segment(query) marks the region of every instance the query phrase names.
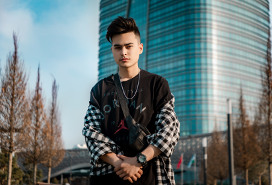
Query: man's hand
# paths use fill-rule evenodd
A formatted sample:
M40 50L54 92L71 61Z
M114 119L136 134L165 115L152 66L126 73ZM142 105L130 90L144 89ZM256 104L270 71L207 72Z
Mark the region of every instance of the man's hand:
M137 162L136 156L134 160L131 160L133 158L126 157L121 155L117 155L114 153L108 153L104 155L99 158L103 160L103 161L114 166L116 174L120 177L124 179L124 180L128 180L132 183L134 182L132 181L137 181L138 177L139 179L143 173L142 169L140 169L140 163L139 165ZM132 175L127 175L130 173L125 173L128 169ZM125 161L122 159L131 159ZM129 168L132 166L134 168ZM138 169L138 171L136 170L136 173L135 170L136 169ZM132 162L133 163L128 163L128 162ZM134 175L133 172L135 172ZM137 167L138 165L139 167Z
M114 170L119 177L125 179L123 180L128 180L132 183L134 182L132 181L137 181L138 177L139 179L143 173L142 168L141 170L141 165L137 162L137 158L135 157L128 157L121 155L117 155L122 161L123 162L119 165L121 166L116 166Z

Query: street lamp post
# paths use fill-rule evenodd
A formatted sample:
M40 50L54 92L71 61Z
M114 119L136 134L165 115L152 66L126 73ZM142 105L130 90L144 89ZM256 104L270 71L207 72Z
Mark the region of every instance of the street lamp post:
M228 127L228 145L229 161L229 175L230 185L235 185L234 176L234 166L233 149L233 134L232 123L231 119L232 109L231 100L229 99L227 99L228 109L227 117Z
M203 150L203 155L204 159L203 161L203 165L204 171L203 169L204 175L204 185L207 185L207 138L203 138L202 142Z

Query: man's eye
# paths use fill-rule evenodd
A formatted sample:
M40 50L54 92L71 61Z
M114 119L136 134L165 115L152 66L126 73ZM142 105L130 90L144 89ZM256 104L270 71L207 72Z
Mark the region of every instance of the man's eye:
M120 47L115 47L115 49L120 50L122 48Z
M126 46L126 48L131 48L133 46Z

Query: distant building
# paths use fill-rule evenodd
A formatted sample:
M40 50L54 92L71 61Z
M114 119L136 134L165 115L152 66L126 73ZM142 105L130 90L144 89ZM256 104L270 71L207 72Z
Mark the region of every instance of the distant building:
M218 130L226 130L226 98L232 99L234 115L237 111L239 95L242 87L250 117L254 117L254 112L259 100L261 85L260 70L266 62L266 55L269 26L269 0L248 1L232 0L234 1L218 0L115 0L100 0L99 61L98 67L100 79L117 72L117 67L114 63L109 44L105 37L109 23L118 16L133 17L138 25L140 30L144 51L140 58L139 63L141 68L160 75L166 78L176 99L176 112L181 122L181 134L186 135L207 133L212 132L216 125Z
M73 147L73 149L87 149L87 145L85 143L83 144L78 144Z
M55 178L62 184L66 181L70 182L74 185L89 185L90 163L89 164L90 159L89 157L88 150L86 149L74 149L72 150L65 150L65 155L62 161L59 165L54 168L52 168L51 175L51 183L53 178ZM38 166L38 170L42 170L42 177L43 175L42 181L47 183L48 168L40 164ZM25 168L23 164L24 160L20 154L19 152L18 155L18 164L25 172Z
M89 185L90 175L90 160L89 153L87 149L74 149L70 150L65 150L65 155L62 162L56 167L52 168L51 177L51 182L55 177L61 185L65 182L70 182L74 185ZM203 157L202 139L205 137L210 140L212 134L203 134L197 135L184 137L180 138L176 148L171 158L172 160L172 164L175 174L176 183L180 183L180 169L176 169L180 157L183 152L183 172L184 182L189 183L193 182L194 174L194 168L188 168L188 164L192 156L196 153L196 159L197 173L200 173L201 164ZM38 164L38 170L42 170L42 182L47 182L47 176L48 170L44 165ZM21 169L25 171L24 165L23 164L24 160L18 152L18 164ZM202 182L197 177L197 182Z

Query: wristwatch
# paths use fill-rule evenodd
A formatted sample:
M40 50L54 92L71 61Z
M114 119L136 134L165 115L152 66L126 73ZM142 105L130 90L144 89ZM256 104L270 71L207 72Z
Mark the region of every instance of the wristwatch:
M141 164L143 166L145 166L147 162L146 160L146 156L144 154L140 153L138 153L136 157L137 157L137 162Z

